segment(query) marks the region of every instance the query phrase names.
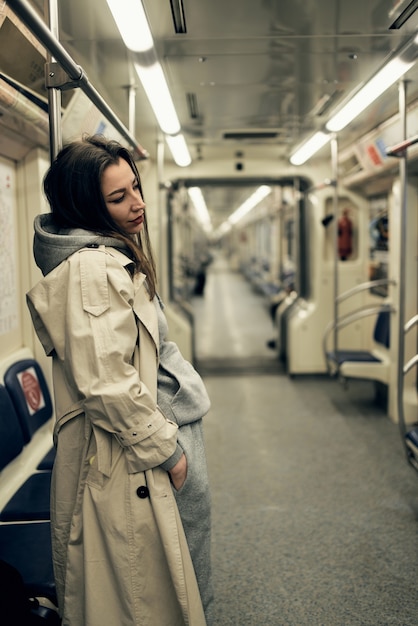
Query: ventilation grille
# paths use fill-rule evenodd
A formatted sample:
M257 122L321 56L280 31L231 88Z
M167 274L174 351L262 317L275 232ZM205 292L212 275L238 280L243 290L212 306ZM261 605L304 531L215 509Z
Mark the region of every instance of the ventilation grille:
M186 96L187 104L189 112L189 115L191 119L198 119L199 117L199 111L197 97L195 93L187 93Z
M393 20L389 25L389 29L399 29L408 21L418 8L418 0L403 0L396 3L392 10L389 14L390 19Z
M174 29L176 34L183 34L187 33L187 29L183 4L182 0L170 0Z
M223 139L228 140L233 140L237 141L244 140L258 140L263 141L277 139L280 133L277 131L250 131L247 130L243 131L232 131L223 133Z

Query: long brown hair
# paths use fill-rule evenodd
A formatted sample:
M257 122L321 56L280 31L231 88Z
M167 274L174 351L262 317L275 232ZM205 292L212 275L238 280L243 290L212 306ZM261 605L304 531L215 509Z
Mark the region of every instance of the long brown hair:
M121 157L128 163L137 179L143 197L139 173L131 153L117 141L107 139L100 135L84 136L80 141L72 142L63 147L49 169L44 179L44 190L51 208L53 219L59 228L81 228L99 235L114 237L123 242L131 252L135 265L136 271L141 271L146 275L151 300L156 292L156 272L145 212L143 228L139 235L127 235L114 221L108 211L101 190L101 181L104 170L110 165L116 165Z

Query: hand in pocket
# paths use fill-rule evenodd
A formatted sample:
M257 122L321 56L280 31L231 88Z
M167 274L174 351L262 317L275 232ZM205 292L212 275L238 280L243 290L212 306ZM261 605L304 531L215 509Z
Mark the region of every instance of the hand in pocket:
M183 453L176 465L169 471L170 476L172 483L176 490L179 490L183 485L186 479L187 475L187 460L185 454Z

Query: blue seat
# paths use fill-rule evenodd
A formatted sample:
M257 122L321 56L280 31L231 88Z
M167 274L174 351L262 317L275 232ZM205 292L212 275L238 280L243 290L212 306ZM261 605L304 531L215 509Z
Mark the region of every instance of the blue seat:
M25 444L29 442L37 430L51 418L53 414L52 401L46 379L38 362L34 359L22 359L12 364L6 371L4 375L4 384L11 398L20 421ZM55 457L55 450L52 446L50 450L39 463L38 469L48 470L52 468Z
M0 525L0 559L16 568L21 575L29 597L43 597L48 599L57 607L57 603L53 571L50 526L50 522L34 522L30 523L8 524Z
M343 378L357 378L374 380L387 384L388 382L390 361L389 357L390 335L390 321L391 309L385 308L379 312L377 316L373 334L373 339L376 347L372 350L356 350L342 349L335 351L326 352L326 356L327 360L336 364L338 373Z
M9 394L4 386L0 384L0 471L4 469L8 464L20 454L24 446L24 440L22 430Z
M327 353L328 358L333 360L340 365L346 361L365 362L379 362L382 360L372 352L364 350L343 350L332 351ZM378 315L376 321L373 334L373 338L376 343L380 344L386 348L389 348L390 344L390 312L387 310L382 310Z
M414 468L418 470L418 426L415 426L405 433L405 442L407 451L408 459L411 464Z
M55 459L56 452L55 447L52 447L49 451L43 458L40 462L37 467L38 470L52 470L52 469Z
M22 576L28 596L48 598L56 607L57 603L52 562L52 553L49 521L28 523L24 520L31 518L39 519L39 512L42 506L47 506L49 515L49 486L50 472L31 475L28 479L7 504L2 512L2 519L12 520L17 517L18 523L0 523L0 559L16 568ZM24 449L24 438L20 423L9 395L5 387L0 384L0 473L17 459ZM42 505L37 500L37 491L38 487L43 494L40 500ZM47 489L39 484L39 480L47 482ZM27 493L31 494L31 499L27 500ZM48 493L48 502L46 502L46 493ZM0 622L2 613L0 610ZM16 470L20 469L17 464Z
M0 512L0 521L4 522L21 521L50 520L50 497L51 471L49 471L32 474L15 493Z
M49 520L50 516L50 493L51 471L32 473L15 492L0 512L0 521ZM18 417L5 386L0 385L0 471L20 455L24 447L24 438Z

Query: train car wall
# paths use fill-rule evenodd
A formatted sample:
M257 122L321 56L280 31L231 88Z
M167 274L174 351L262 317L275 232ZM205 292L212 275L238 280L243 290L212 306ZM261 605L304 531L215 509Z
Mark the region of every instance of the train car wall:
M47 164L46 156L41 150L30 151L17 165L6 159L1 159L1 189L0 193L2 270L0 276L2 301L0 329L1 338L0 361L0 369L4 369L4 364L9 363L25 354L35 354L46 367L48 362L39 345L35 340L26 305L25 294L40 274L32 259L33 216L46 208L40 189L40 181Z
M21 326L21 316L19 296L19 267L17 215L16 167L13 161L0 157L0 259L1 263L0 286L0 331L2 350L6 355L21 347L22 341L20 330Z

